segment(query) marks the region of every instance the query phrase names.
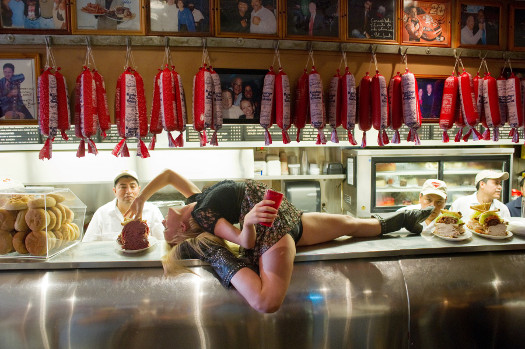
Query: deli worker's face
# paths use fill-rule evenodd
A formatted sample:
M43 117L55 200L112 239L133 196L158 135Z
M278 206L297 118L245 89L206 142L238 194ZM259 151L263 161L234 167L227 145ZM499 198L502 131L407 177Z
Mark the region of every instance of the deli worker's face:
M492 197L494 199L499 199L501 195L502 186L502 182L501 179L488 179L486 183L482 181L481 183L480 181L480 190L485 194L488 196Z
M122 203L131 204L135 198L139 195L140 187L135 179L131 178L122 178L118 180L116 185L113 189L115 195L118 201Z
M427 220L431 220L430 221L434 219L441 213L441 209L445 208L446 201L447 200L436 194L431 194L421 195L420 193L420 199L419 201L422 209L426 209L425 208L430 206L434 206L434 209L431 214L427 219Z

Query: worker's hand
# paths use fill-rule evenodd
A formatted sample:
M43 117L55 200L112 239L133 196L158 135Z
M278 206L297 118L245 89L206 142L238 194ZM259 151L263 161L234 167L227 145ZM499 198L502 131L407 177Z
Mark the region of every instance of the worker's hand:
M124 217L125 218L136 219L140 219L142 218L142 214L144 203L144 202L139 195L132 203L129 209L125 212Z
M256 224L265 222L266 223L270 223L274 221L277 216L278 210L270 206L271 205L275 204L275 202L271 200L263 200L256 204L245 217L244 224Z

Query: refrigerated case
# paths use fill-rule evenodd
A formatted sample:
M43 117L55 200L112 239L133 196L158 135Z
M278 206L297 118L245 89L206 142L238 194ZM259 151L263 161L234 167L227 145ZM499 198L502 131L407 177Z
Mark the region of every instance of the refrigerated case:
M475 193L474 178L480 170L488 169L506 171L512 175L512 157L514 152L513 148L474 148L420 149L411 148L407 149L378 150L350 149L344 151L344 157L347 164L347 180L343 188L344 201L343 205L345 210L354 216L363 217L370 217L370 213L384 213L393 212L404 206L418 204L419 196L422 186L427 179L436 178L446 182L448 189L447 208L456 198ZM509 199L510 187L510 179L503 182L502 201L506 203Z

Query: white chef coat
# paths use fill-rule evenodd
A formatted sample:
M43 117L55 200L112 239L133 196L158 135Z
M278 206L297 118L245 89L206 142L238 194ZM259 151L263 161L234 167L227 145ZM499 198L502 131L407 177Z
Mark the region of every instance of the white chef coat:
M427 224L426 221L421 222L421 224L423 227L423 228L422 232L427 233L432 233L435 227L435 219L429 224ZM415 205L411 205L403 207L397 210L396 212L401 212L406 210L410 210L421 209L421 204L417 204Z
M480 205L477 198L476 193L456 199L452 204L449 210L452 211L457 211L461 212L463 221L467 222L475 211L469 207L475 205ZM511 216L509 210L505 204L495 198L491 203L490 210L495 210L499 209L498 213L501 218L508 221Z
M83 242L98 241L115 241L122 230L122 225L120 224L124 221L124 217L116 205L116 198L100 207L94 214L84 235ZM158 239L164 240L164 227L162 223L163 219L164 219L158 207L148 202L145 202L142 214L142 219L147 221L152 236Z
M250 33L267 34L277 34L277 29L276 18L273 12L264 7L260 7L259 11L252 10L251 15L250 29ZM261 19L260 23L256 26L253 22L253 18L257 16Z

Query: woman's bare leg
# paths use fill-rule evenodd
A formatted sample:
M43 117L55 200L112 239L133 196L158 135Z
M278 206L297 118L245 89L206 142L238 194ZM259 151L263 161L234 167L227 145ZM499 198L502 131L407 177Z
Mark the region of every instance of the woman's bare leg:
M294 260L296 252L294 242L291 235L287 234L260 257L259 276L252 270L248 268L243 268L232 277L231 283L237 290L255 310L265 313L271 313L277 311L280 307L283 301L289 286L292 273Z
M302 214L303 234L297 245L302 246L311 245L333 240L335 238L347 235L357 237L373 237L381 234L381 224L376 218L366 219L357 218L346 215L312 212Z

